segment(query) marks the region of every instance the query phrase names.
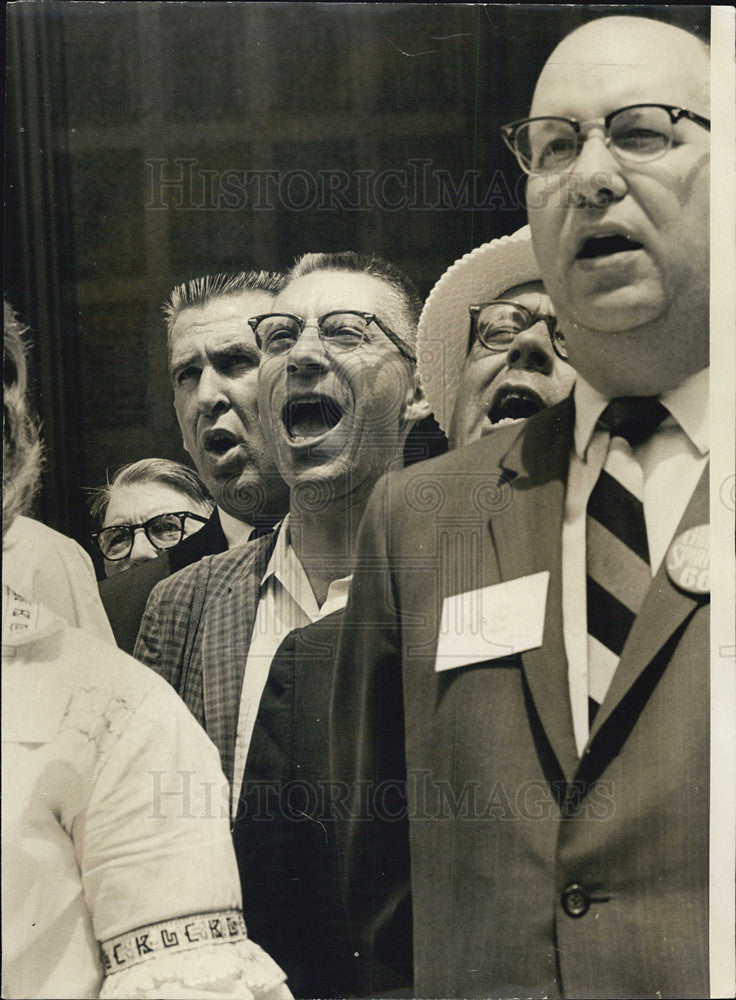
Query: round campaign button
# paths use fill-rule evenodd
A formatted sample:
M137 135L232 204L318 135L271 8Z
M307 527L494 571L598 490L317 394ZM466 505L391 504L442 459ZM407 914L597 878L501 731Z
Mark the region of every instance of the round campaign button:
M679 588L693 595L705 595L710 593L709 562L709 524L702 524L686 530L677 536L669 548L666 559L666 570L671 581Z

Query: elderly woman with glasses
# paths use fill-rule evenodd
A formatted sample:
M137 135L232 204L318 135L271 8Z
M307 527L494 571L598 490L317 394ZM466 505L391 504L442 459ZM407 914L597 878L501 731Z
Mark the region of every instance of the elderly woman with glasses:
M147 458L123 467L117 471L109 484L95 492L91 506L92 518L103 526L90 536L104 558L106 575L110 577L144 560L156 558L161 551L171 547L201 528L212 513L213 501L198 474L180 463L160 458Z

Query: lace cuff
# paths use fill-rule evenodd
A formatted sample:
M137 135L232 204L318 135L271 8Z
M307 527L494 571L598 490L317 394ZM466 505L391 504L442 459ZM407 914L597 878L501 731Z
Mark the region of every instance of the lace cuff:
M264 995L284 983L286 976L272 959L254 942L248 939L242 916L238 911L223 911L168 921L135 930L103 943L101 947L106 977L101 988L100 999L143 1000L165 996L190 997L229 996L250 1000ZM278 993L290 996L285 988Z

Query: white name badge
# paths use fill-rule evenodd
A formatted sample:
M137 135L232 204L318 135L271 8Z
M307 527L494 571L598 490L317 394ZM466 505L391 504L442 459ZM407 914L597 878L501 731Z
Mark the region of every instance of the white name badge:
M506 657L539 647L542 643L549 576L549 570L468 592L447 597L443 602L435 665L437 672L485 661Z

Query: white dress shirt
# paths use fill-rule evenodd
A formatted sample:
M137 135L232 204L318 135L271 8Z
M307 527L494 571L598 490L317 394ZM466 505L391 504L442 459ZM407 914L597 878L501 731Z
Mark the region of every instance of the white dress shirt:
M581 754L588 740L588 671L586 583L586 511L588 500L604 463L610 435L597 424L608 401L578 375L574 389L575 411L574 446L571 455L562 534L563 616L572 715L577 751ZM644 479L643 503L652 572L656 574L707 461L709 450L708 436L709 370L705 368L659 398L670 414L647 440L633 449L634 456L642 467Z
M324 604L319 607L305 571L291 544L288 514L277 530L277 539L268 565L261 580L260 595L246 665L239 710L234 763L232 806L233 818L236 812L249 748L260 702L274 656L286 635L293 630L303 627L345 607L347 603L350 576L331 581Z

